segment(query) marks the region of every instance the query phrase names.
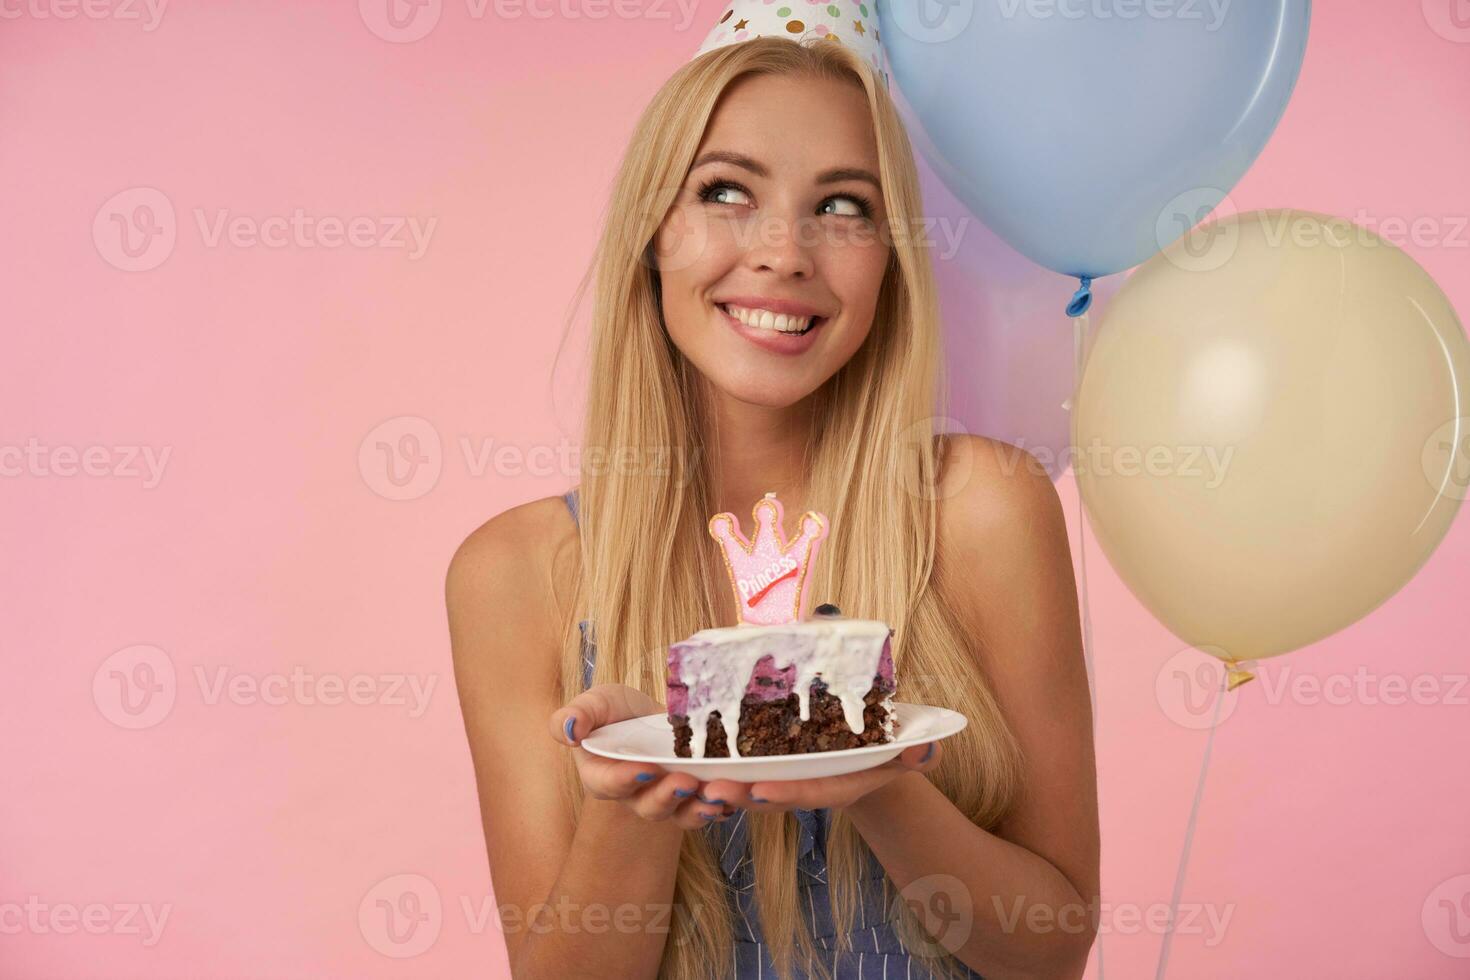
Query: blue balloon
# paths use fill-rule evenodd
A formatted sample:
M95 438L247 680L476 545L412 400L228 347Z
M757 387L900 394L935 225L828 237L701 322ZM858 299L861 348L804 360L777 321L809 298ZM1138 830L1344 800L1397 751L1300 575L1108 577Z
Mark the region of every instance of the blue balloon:
M1040 265L1083 280L1069 313L1086 310L1091 279L1124 271L1143 262L1198 224L1225 198L1261 152L1282 116L1301 71L1310 20L1311 0L879 0L879 24L901 108L916 144L957 198L1011 246Z

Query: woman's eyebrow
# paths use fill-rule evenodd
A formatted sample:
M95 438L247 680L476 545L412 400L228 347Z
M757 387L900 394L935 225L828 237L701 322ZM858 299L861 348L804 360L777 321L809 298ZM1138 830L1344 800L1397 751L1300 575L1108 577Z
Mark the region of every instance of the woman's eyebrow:
M877 177L863 168L844 167L826 171L817 176L817 183L822 184L853 180L864 181L869 183L881 192L881 184Z
M712 150L701 155L691 167L691 171L712 163L725 163L742 168L762 178L770 177L769 170L763 165L747 155L732 151ZM817 176L816 182L820 184L835 183L850 180L866 181L881 191L881 184L877 177L863 168L851 167L840 167L823 172Z

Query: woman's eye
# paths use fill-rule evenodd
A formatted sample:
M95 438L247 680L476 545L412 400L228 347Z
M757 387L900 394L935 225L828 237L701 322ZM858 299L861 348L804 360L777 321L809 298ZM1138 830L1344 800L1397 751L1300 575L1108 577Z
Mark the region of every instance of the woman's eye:
M824 204L822 211L826 213L848 216L864 217L868 215L869 209L866 204L857 198L846 196L836 196L828 199ZM829 205L843 208L838 210L828 210Z
M722 204L740 205L749 203L748 196L745 191L731 184L725 183L715 183L703 189L700 195L701 199L708 202Z

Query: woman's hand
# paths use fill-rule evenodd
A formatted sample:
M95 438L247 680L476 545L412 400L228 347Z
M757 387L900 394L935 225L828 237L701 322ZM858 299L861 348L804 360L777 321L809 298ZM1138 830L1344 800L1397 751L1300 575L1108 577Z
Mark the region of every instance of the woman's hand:
M852 806L905 773L929 771L939 763L942 751L937 741L909 747L889 762L873 768L843 775L800 780L743 783L722 779L713 780L704 785L705 799L722 801L726 804L756 811L837 808Z
M597 756L580 747L580 740L599 727L630 719L665 713L665 707L642 692L622 684L602 684L591 687L551 715L550 727L553 738L572 749L580 778L587 793L595 799L618 801L647 821L672 821L687 830L699 828L735 812L731 806L705 801L717 799L707 795L701 798L701 782L691 775L667 772L654 764L617 761Z

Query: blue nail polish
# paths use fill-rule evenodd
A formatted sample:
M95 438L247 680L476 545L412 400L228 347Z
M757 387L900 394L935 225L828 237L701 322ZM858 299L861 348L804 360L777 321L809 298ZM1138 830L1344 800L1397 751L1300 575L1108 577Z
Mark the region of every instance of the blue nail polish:
M752 796L750 798L752 802L763 803L770 802L766 799Z
M676 788L674 791L675 796L681 798L687 798L694 795L693 791Z
M653 779L654 777L653 773L640 772L635 777L638 782L647 782Z
M575 716L571 716L566 721L564 727L565 735L568 741L574 743L576 739L574 734Z
M700 814L703 819L712 821L716 819L718 815L710 813L705 812Z
M924 756L919 760L920 764L927 763L932 756L935 750L936 743L930 742Z
M700 798L701 802L713 805L722 805L726 802L722 799L705 799L701 794Z

